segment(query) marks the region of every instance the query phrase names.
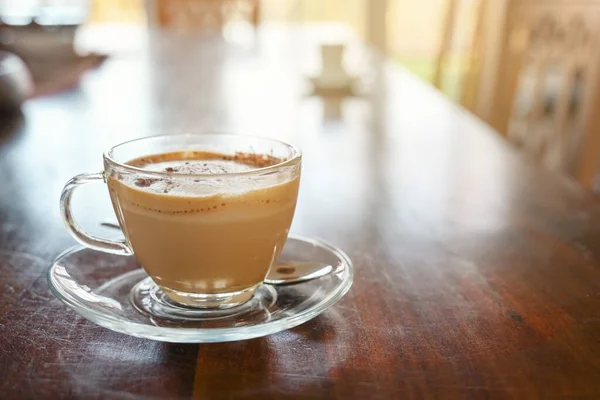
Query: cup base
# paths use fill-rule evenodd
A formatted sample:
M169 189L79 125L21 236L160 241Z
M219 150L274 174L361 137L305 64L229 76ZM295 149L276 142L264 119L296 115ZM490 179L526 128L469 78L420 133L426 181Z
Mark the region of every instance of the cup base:
M249 288L239 291L225 293L207 294L203 294L184 292L163 287L160 288L166 297L172 302L180 306L204 309L225 309L238 306L246 302L251 299L259 285L256 285Z
M246 313L254 309L263 309L276 302L277 296L276 292L271 286L257 285L242 291L218 294L205 294L187 293L159 287L150 277L139 282L131 289L130 298L132 304L138 311L151 317L169 320L192 320L218 318L230 316L241 313Z

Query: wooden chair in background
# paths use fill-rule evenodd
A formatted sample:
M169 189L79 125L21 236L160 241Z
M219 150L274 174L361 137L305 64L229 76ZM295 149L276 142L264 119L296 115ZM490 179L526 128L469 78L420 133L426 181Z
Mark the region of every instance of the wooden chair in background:
M260 11L259 0L149 0L149 13L155 26L170 29L181 32L197 32L220 31L225 24L232 21L246 21L256 27L258 24Z
M461 100L464 106L487 122L510 141L537 158L550 168L571 174L587 187L593 186L600 162L600 0L515 0L505 1L481 0L471 52L470 64L464 75ZM452 27L446 27L446 34L452 35Z
M445 9L442 16L441 33L439 44L434 60L433 81L434 86L442 91L447 91L447 82L454 86L459 85L462 89L477 76L477 67L480 61L479 44L482 37L483 26L486 1L458 0L446 0ZM457 98L465 107L470 108L467 104L474 101L472 91L461 90ZM463 37L457 37L457 32L459 25L467 25L461 27L463 31ZM453 74L448 72L454 68ZM465 33L472 36L464 37Z
M452 43L455 36L457 11L458 7L458 0L447 0L446 9L443 17L440 41L440 44L435 59L433 82L434 86L442 91L443 85L443 81L446 69L445 66L451 51Z

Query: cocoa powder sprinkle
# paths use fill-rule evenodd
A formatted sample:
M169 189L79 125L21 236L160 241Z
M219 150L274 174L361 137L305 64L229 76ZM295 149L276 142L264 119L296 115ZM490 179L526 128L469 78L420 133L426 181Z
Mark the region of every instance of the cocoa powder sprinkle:
M135 180L135 185L139 187L148 187L154 183L155 181L156 183L156 179L151 179L147 178L147 179L142 178L139 178Z

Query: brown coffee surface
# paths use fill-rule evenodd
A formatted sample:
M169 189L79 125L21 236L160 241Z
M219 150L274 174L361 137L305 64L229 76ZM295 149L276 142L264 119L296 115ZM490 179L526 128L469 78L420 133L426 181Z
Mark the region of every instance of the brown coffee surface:
M253 176L235 174L276 164L282 161L271 156L244 154L232 156L215 153L182 151L155 155L132 160L128 164L150 171L166 172L162 178L122 177L118 179L110 178L108 183L115 211L138 260L155 282L164 288L183 292L200 293L220 293L244 290L262 282L271 265L277 258L285 242L295 209L300 176L290 176L264 183ZM201 177L193 174L207 174Z

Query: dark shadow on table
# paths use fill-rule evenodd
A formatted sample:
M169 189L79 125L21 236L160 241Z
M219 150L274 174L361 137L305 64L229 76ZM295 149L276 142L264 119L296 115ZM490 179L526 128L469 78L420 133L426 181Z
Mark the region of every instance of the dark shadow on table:
M199 398L210 398L216 393L222 394L222 398L248 399L253 398L284 398L284 393L294 393L294 399L300 393L305 393L307 398L314 398L314 393L332 393L326 386L332 386L329 377L330 368L336 369L344 366L335 365L331 352L336 336L336 327L326 315L322 315L293 329L269 336L246 341L228 343L199 345L198 360L194 385L194 397ZM307 346L307 342L311 342L311 347L317 345L323 350L307 353L300 350Z
M329 344L335 341L336 337L336 333L335 326L328 321L328 316L321 314L310 321L297 327L291 329L290 332L300 336L312 342L319 342L325 344Z

